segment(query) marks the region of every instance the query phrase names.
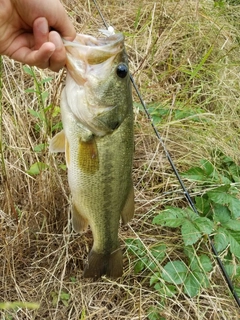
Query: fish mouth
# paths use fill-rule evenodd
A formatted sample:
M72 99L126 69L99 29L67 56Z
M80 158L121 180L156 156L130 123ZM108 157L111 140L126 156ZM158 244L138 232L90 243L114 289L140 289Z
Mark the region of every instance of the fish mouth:
M87 77L89 68L94 67L103 63L112 58L112 59L123 50L124 46L124 36L121 32L108 37L104 37L96 38L92 36L83 34L78 34L73 42L62 39L66 50L67 57L66 66L71 76L76 82L79 85L83 86L87 81Z
M71 57L75 57L75 59L80 59L87 63L91 65L99 64L105 61L111 57L114 56L123 50L124 44L124 37L122 33L118 33L108 37L104 37L96 38L90 35L78 34L73 42L63 40L64 45L68 56L68 61Z

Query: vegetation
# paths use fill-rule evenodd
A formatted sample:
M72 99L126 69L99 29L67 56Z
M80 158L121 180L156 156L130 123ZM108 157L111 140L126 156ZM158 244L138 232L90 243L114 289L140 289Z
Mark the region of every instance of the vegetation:
M105 19L118 31L124 32L131 70L154 122L196 206L198 214L192 211L173 172L162 147L154 133L135 92L133 92L135 117L135 156L133 173L136 203L136 212L133 221L120 229L120 237L124 255L124 276L116 281L104 277L94 282L82 278L82 272L92 240L91 230L79 236L72 231L69 219L69 193L64 155L51 155L48 150L49 139L62 128L59 107L61 90L64 85L65 71L55 74L48 71L21 65L5 57L1 58L0 79L0 315L1 320L20 319L82 319L217 320L239 319L240 311L223 278L211 248L213 242L238 294L240 285L240 119L240 37L240 6L237 1L194 0L190 1L132 1L108 0L98 2ZM103 24L92 1L63 1L78 32L96 35Z

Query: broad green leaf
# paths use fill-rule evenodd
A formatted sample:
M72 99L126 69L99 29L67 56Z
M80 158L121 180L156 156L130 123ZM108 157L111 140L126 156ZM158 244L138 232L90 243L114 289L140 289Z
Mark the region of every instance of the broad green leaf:
M198 216L191 208L187 207L188 208L183 209L183 214L185 218L190 220L195 221L198 217Z
M172 283L176 285L181 284L185 281L188 271L187 267L184 262L183 262L179 260L174 260L176 261L171 261L167 263L163 269L162 274L162 278L166 281L170 283Z
M183 239L185 246L192 245L198 241L201 237L202 236L201 232L197 229L192 221L187 220L186 219L182 225L181 230L181 231Z
M166 284L163 288L164 296L171 297L173 297L177 292L176 286L171 284Z
M215 168L208 160L202 159L200 162L202 166L203 167L205 172L207 176L211 176L211 175L215 170Z
M214 214L213 217L214 221L219 222L223 225L228 221L229 221L231 217L229 209L225 206L220 204L214 204L213 206L213 210Z
M223 228L219 228L214 236L214 244L217 251L220 252L224 250L228 245L229 243L228 239L228 235L224 232L227 231Z
M32 109L28 109L29 113L33 116L37 118L40 118L41 117L40 113Z
M143 244L142 243L139 239L126 239L125 242L127 246L128 250L131 253L137 256L141 256L140 257L145 255L146 249L145 249Z
M157 244L159 245L156 245L150 248L150 251L153 256L159 261L160 261L165 257L166 249L166 245L161 244Z
M51 292L52 299L52 303L54 307L57 305L58 301L58 294L55 292Z
M51 77L46 77L48 78L44 78L41 82L43 84L51 81L52 80L54 79Z
M206 254L203 254L199 256L199 262L202 268L205 272L210 272L212 269L213 268L211 260Z
M60 298L64 300L69 300L70 298L70 294L64 291L62 291L60 295Z
M186 246L183 248L184 252L189 259L191 261L195 256L195 251L193 246Z
M63 304L67 307L68 307L68 300L63 299L61 300Z
M235 164L231 164L233 165L228 166L229 173L230 173L234 182L240 182L240 167Z
M226 270L228 275L231 277L233 277L235 272L236 267L235 266L233 263L225 263L224 266Z
M198 281L200 286L206 288L210 286L210 283L207 275L204 271L200 270L202 271L198 271L194 272L194 275Z
M152 122L155 123L153 124L157 126L161 121L161 119L158 114L151 114L151 116Z
M212 263L210 259L207 255L203 254L199 256L194 256L192 260L191 261L190 268L194 273L197 272L203 273L208 272L210 272L212 269Z
M235 290L235 291L239 297L240 295L240 288L236 287Z
M145 258L143 259L145 263L144 264L145 269L148 269L153 271L156 270L157 266L156 262L155 261L155 260L150 257Z
M142 260L137 261L137 262L134 267L134 273L137 274L143 270L146 266L144 260L140 259Z
M188 255L190 261L189 266L192 272L195 272L201 270L201 269L199 265L199 257L195 254L197 253L192 252L192 256L190 256ZM184 251L186 251L185 249Z
M45 107L44 107L43 111L44 109L44 113L48 112L50 109L52 113L52 117L53 115L52 109L54 108L52 104L51 103Z
M77 281L78 280L74 277L70 277L70 279L72 283L76 283Z
M63 129L63 127L62 122L59 122L52 127L52 132L55 131L59 131Z
M236 232L228 230L228 239L230 244L230 248L231 252L239 258L240 258L240 233L238 232Z
M230 210L232 213L234 218L236 218L240 217L240 200L233 196L230 196L229 199L228 205Z
M156 284L155 282L154 289L160 293L162 293L163 289L163 286L161 282L159 280Z
M205 173L203 169L199 167L194 167L192 168L191 168L187 171L183 173L182 172L182 176L191 180L201 181L205 181L206 179Z
M236 267L235 262L234 260L234 269L236 276L236 278L237 276L239 280L240 278L240 265L239 263Z
M200 120L199 116L198 115L204 111L200 110L196 110L180 109L176 109L174 113L174 120L178 120L183 119L190 117L192 118L189 120L199 122Z
M143 270L145 268L152 270L156 270L159 261L160 263L165 256L166 248L166 246L164 245L157 245L148 249L150 250L149 254L145 249L144 256L142 259L142 263L139 262L137 267L136 265L134 269L136 272L136 268L140 269L138 272ZM143 262L143 267L142 265Z
M198 211L202 213L206 216L211 210L211 203L209 199L207 198L209 197L203 197L197 196L193 199L195 200L196 207L198 210Z
M234 231L240 231L240 221L238 220L231 220L233 219L229 220L225 223L224 227L230 229Z
M61 111L60 107L59 106L55 106L54 109L52 116L55 117L59 115Z
M197 226L200 231L204 234L208 234L207 235L211 234L214 228L214 226L213 222L209 219L205 217L197 217L194 221L194 222Z
M227 177L225 176L227 175L219 174L219 179L217 180L221 181L219 182L225 185L229 185L233 182Z
M223 186L222 186L206 193L211 200L216 203L220 204L225 205L229 203L229 196L231 196L227 193L230 187L230 185L225 185Z
M160 315L160 310L159 310L155 307L151 307L148 309L148 313L147 318L150 320L166 320L165 318Z
M148 105L148 111L151 116L153 123L157 125L158 124L161 122L163 116L167 115L169 113L169 109L163 109L159 103L153 103L155 104Z
M66 171L67 170L67 166L64 164L60 164L58 167L63 170Z
M31 67L24 65L23 68L24 72L28 74L33 77L34 76L35 76L33 69Z
M41 119L39 120L44 121L45 120L43 114L42 116L41 112L36 111L32 109L28 109L29 113L36 118Z
M151 276L150 281L150 286L152 286L154 284L158 283L160 280L161 276L159 272L156 272Z
M197 278L191 273L190 272L184 282L184 291L188 296L193 297L197 295L198 294L201 287Z
M45 101L48 97L49 96L49 92L47 91L45 91L41 93L41 97L43 101L44 103Z
M183 210L175 207L170 207L163 211L153 219L153 224L161 225L176 228L174 227L178 227L182 224L183 220Z
M40 174L40 172L48 168L49 166L46 164L42 162L37 162L33 164L27 172L28 174L32 175L36 175Z
M234 217L236 218L240 217L240 199L236 198L237 197L229 193L227 193L228 190L223 191L214 189L216 190L207 193L207 194L212 201L218 204L228 206L229 209ZM234 192L233 188L230 192ZM226 185L227 187L230 185Z
M46 144L39 144L34 147L34 152L38 152L36 153L44 151L46 148Z

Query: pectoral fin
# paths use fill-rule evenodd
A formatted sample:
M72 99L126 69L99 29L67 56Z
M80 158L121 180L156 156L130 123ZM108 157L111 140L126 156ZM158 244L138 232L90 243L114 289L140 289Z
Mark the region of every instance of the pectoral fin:
M64 152L65 150L65 134L63 130L62 131L58 133L51 139L49 147L50 152L54 153L55 152Z
M133 217L134 213L134 193L133 184L132 184L126 201L123 209L121 213L122 220L123 224L125 224L129 222Z
M79 232L78 233L86 230L88 226L88 220L81 214L79 210L75 205L73 202L72 207L72 225L75 232Z

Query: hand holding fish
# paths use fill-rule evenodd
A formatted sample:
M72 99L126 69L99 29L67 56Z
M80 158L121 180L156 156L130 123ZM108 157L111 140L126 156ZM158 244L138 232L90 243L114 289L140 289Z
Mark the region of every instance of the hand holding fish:
M11 58L20 62L28 64L32 66L34 65L40 68L49 68L54 71L59 71L65 65L66 59L66 53L61 38L62 37L70 41L74 40L76 33L74 28L59 0L35 0L0 0L0 54L9 56ZM55 30L50 31L51 28Z

